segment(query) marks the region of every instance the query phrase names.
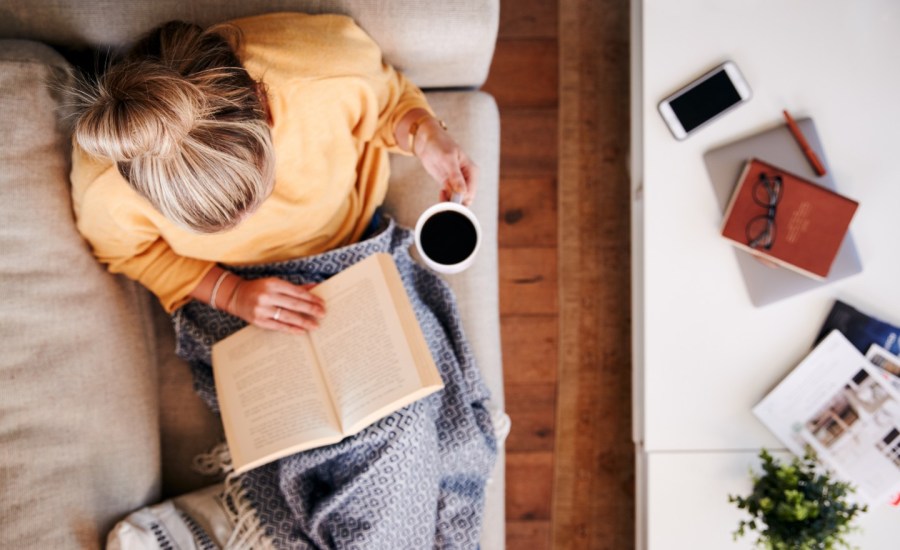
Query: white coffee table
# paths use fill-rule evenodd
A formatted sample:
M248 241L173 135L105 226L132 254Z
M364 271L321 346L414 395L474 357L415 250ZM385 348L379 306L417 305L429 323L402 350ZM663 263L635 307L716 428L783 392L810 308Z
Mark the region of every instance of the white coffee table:
M750 547L751 538L733 544L730 536L742 514L727 501L728 492L749 492L748 471L760 447L784 448L751 413L751 408L805 355L836 297L873 315L900 323L900 70L900 1L882 0L849 3L841 0L759 0L751 2L724 2L720 0L634 0L632 11L633 252L634 292L635 441L638 448L638 548L666 549ZM861 202L851 227L865 270L858 276L758 309L750 303L731 245L718 235L721 214L701 159L705 150L780 123L782 109L814 118L839 191ZM729 58L737 63L754 91L752 100L681 143L671 136L657 111L657 102L696 75ZM900 509L880 505L861 518L864 532L852 539L865 550L900 548Z

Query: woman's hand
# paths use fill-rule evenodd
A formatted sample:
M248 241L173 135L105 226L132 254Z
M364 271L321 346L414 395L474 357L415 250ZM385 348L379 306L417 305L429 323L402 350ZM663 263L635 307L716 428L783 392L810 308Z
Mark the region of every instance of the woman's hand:
M253 280L240 280L234 289L225 311L261 328L293 333L301 333L318 328L318 323L325 315L324 301L308 291L316 284L296 285L278 278L273 277Z
M440 199L446 201L455 193L459 193L465 205L471 204L475 197L478 183L478 168L434 116L421 123L415 134L413 145L413 152L420 160L425 169L441 186Z

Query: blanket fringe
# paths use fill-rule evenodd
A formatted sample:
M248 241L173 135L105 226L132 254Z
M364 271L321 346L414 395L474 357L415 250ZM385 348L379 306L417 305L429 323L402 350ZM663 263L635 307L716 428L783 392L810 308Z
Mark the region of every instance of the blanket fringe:
M232 533L224 548L228 550L276 550L272 543L265 535L265 530L245 493L240 481L240 475L234 472L230 452L227 444L223 442L213 448L210 452L198 455L194 458L193 465L196 471L204 475L212 475L225 474L222 496L223 506L233 527Z

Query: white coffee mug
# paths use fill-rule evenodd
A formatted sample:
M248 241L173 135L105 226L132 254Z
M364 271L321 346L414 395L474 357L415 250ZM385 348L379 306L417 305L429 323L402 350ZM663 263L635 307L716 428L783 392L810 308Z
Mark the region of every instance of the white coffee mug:
M480 224L472 211L461 203L461 195L455 193L451 200L435 204L425 210L416 223L414 235L416 247L423 262L431 269L439 273L452 274L460 272L471 266L480 247L481 239L481 229Z

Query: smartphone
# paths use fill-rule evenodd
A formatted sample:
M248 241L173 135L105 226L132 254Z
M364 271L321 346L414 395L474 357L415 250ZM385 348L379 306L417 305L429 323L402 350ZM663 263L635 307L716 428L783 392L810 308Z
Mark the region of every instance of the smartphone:
M727 61L708 72L660 102L659 110L665 122L676 139L683 140L696 130L731 109L750 99L751 95L750 87L734 63Z

